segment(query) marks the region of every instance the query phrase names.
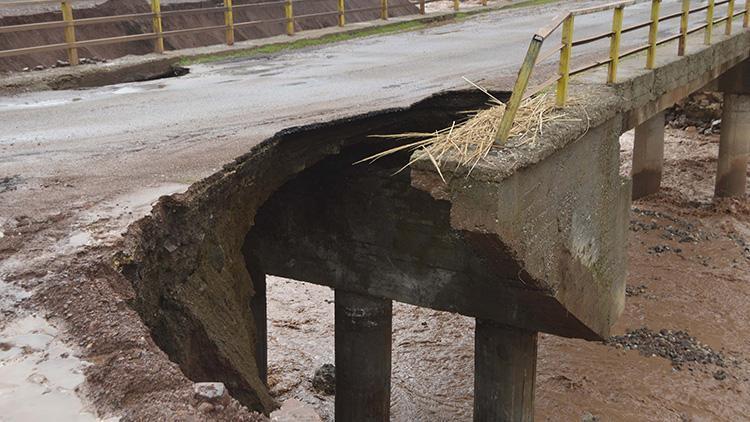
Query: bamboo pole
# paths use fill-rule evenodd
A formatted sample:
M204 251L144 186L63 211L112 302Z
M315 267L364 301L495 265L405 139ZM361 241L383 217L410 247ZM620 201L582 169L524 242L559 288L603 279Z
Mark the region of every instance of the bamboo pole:
M234 28L233 9L232 0L224 0L224 6L227 8L224 14L225 18L226 32L226 42L229 46L233 45L235 40L234 33Z
M160 8L160 0L152 0L151 3L152 13L154 14L153 19L153 31L156 36L154 50L157 53L164 53L164 41L162 33L163 32L161 11Z
M525 58L519 71L510 100L509 100L495 136L495 143L502 145L507 142L513 123L516 114L522 100L539 53L544 40L541 36L535 34L530 44Z
M563 23L562 34L562 47L560 55L559 72L559 76L556 93L556 104L559 108L565 105L567 98L568 85L569 81L570 61L574 28L574 16L570 13L565 19Z
M608 69L608 77L607 82L612 83L616 82L617 74L617 70L619 62L619 52L621 40L621 34L623 22L624 6L614 8L612 28L613 35L611 39L610 50L610 61Z
M656 51L658 34L659 12L661 0L652 0L651 13L651 22L649 32L649 42L648 40L649 47L647 51L647 58L646 69L652 69L655 67Z
M64 35L65 43L69 46L67 49L68 60L70 65L79 65L79 59L77 49L74 45L76 41L75 32L74 19L72 9L71 1L62 1L61 4L63 19L66 23L64 30Z
M690 0L682 0L682 13L680 23L680 37L678 41L678 55L681 56L685 55L686 47L688 30L689 20Z

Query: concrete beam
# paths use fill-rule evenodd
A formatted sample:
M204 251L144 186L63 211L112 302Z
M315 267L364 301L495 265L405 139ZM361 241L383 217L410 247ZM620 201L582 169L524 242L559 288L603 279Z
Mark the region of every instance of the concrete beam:
M721 130L717 172L715 188L715 197L744 197L746 189L748 154L750 150L750 95L725 93L722 114L722 125Z
M662 111L636 127L635 134L631 174L633 181L632 196L633 200L658 192L661 183L664 151L665 117L665 113Z
M750 95L750 60L745 60L722 75L718 80L718 90L730 94L743 94Z
M486 320L477 319L475 339L474 402L474 422L531 422L534 418L534 401L537 353L537 333L531 332L497 324Z
M388 422L390 415L390 389L392 330L392 301L336 290L335 295L335 352L336 376L335 419L339 421L378 422Z

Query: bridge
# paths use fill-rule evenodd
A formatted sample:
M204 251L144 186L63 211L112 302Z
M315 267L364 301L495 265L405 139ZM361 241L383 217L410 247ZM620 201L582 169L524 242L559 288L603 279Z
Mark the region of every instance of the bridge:
M716 196L744 196L750 115L748 3L741 10L730 0L693 8L689 1L666 3L679 9L660 14L661 1L647 2L650 19L623 27L623 14L640 4L630 1L564 13L535 35L504 112L492 137L498 142L472 167L463 166L459 154L442 156L440 161L404 150L368 164L352 165L383 150L383 141L370 136L435 131L459 122L464 110L486 107L486 94L472 90L455 90L431 95L406 107L382 109L280 131L181 194L161 198L149 216L130 225L117 267L136 290L132 305L152 331L155 340L188 377L219 376L237 399L252 408L269 411L274 405L266 387L265 275L276 275L332 287L336 292L336 417L340 420L389 420L392 300L476 317L474 421L532 420L538 332L590 340L605 339L624 306L625 249L631 199L657 192L661 175L664 134L664 110L693 92L710 85L725 93ZM552 90L557 104L567 117L545 123L533 143L509 135L525 98ZM576 47L603 39L610 40L609 58L575 70L569 67ZM560 24L564 32L550 54L559 54L558 70L549 83L531 76L534 66L552 56L539 51ZM630 129L636 129L632 181L619 174L619 136ZM575 17L612 15L612 31L575 38ZM621 51L623 33L648 27L648 42ZM680 20L679 31L660 39L660 22ZM492 95L501 96L500 89L488 82ZM697 27L688 26L696 15L702 18ZM726 17L713 13L726 4Z

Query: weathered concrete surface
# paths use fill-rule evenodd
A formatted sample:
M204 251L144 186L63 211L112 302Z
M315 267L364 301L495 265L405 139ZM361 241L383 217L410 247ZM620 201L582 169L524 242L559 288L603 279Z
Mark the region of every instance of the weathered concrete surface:
M635 127L633 159L631 174L633 187L632 197L633 200L658 192L661 183L664 151L665 117L665 112L661 112Z
M630 199L630 182L619 177L619 137L621 133L645 121L683 97L702 87L747 58L750 53L750 32L743 31L731 37L717 37L716 43L708 47L691 37L687 57L678 57L670 44L659 49L657 68L652 71L643 70L642 58L638 57L621 62L620 81L612 86L604 86L606 67L574 79L570 95L583 103L582 108L569 107L571 115L579 118L581 122L552 122L544 130L544 136L528 145L514 145L512 139L507 148L496 149L467 176L466 170L452 171L457 166L449 160L442 170L449 182L445 186L429 160L417 161L412 171L413 185L451 202L451 225L458 229L497 236L531 278L522 280L543 296L553 298L586 326L600 335L607 336L624 303L625 249ZM498 280L514 275L501 273Z

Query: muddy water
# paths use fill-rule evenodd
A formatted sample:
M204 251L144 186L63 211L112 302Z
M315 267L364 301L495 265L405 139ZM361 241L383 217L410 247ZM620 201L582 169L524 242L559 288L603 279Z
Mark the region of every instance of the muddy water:
M729 358L727 368L689 363L683 370L675 370L668 360L591 342L540 335L535 415L538 421L578 421L588 413L606 421L740 421L750 416L750 341L750 304L750 243L750 208L746 200L711 202L718 137L698 136L667 130L663 192L636 202L631 217L628 286L643 286L643 293L627 298L625 312L613 329L613 335L637 328L684 330ZM394 303L392 421L471 421L473 370L473 322L470 318ZM281 400L296 398L314 407L325 420L333 420L333 397L315 394L309 382L316 368L325 363L333 363L333 294L331 289L272 277L269 281L269 378L274 395ZM623 172L627 174L632 153L632 133L622 138ZM713 375L722 368L730 375L719 381ZM670 246L668 252L654 253L655 246Z

